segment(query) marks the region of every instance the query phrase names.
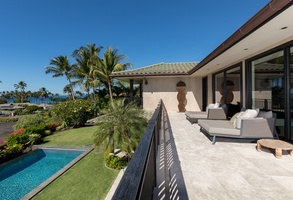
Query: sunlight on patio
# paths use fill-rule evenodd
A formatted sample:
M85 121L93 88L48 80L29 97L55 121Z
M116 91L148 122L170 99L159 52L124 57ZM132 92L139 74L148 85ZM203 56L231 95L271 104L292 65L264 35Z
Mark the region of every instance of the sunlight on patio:
M260 153L256 149L256 143L247 140L233 139L225 139L219 138L214 146L211 142L203 133L200 132L198 124L191 124L185 118L185 113L168 112L177 151L180 162L185 184L189 199L283 199L292 199L293 193L293 157L287 151L283 151L283 155L281 159L276 158L273 152L264 147Z

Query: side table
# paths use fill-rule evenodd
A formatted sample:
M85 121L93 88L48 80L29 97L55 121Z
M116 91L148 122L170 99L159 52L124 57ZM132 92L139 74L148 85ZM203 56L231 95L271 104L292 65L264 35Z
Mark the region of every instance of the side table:
M290 151L290 155L293 155L293 145L287 142L281 140L275 139L261 139L257 141L257 151L261 151L261 147L265 147L271 149L275 149L275 157L277 158L281 158L282 156L282 151L284 150L288 150Z

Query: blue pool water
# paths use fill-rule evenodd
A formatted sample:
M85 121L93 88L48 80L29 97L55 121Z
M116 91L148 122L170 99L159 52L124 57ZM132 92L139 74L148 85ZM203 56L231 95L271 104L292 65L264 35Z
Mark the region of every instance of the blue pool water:
M85 151L79 150L43 149L39 149L20 157L12 161L0 166L0 200L12 200L19 199L31 191L39 185L61 169Z

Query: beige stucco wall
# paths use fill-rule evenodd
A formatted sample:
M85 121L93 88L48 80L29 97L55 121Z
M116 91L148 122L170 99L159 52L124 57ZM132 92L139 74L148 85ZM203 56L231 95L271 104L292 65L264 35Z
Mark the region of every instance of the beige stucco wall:
M154 110L158 104L159 100L162 99L164 103L167 110L170 111L175 111L179 112L177 96L178 92L176 89L176 85L179 81L183 81L186 85L185 94L186 92L186 110L191 111L199 111L202 106L202 79L197 77L190 77L184 76L186 77L147 77L148 85L143 84L143 108L146 110Z

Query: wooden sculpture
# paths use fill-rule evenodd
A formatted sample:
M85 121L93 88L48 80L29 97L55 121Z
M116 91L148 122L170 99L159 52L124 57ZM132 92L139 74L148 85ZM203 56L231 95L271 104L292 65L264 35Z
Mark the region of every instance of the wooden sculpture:
M178 102L179 102L178 106L179 112L184 112L186 111L185 107L186 99L185 91L186 85L184 82L181 81L177 83L176 88L178 92L177 97Z

